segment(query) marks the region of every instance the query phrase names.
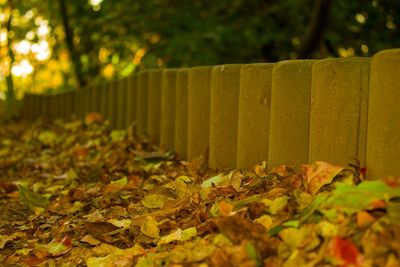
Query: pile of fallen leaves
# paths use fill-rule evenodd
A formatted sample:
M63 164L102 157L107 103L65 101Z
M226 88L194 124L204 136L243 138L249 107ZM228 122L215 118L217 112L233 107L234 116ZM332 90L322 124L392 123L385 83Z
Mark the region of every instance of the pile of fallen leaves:
M222 173L214 173L206 168L201 158L190 162L179 161L173 154L160 151L144 140L139 142L125 131L113 131L93 113L85 121L25 124L11 124L0 127L0 266L134 266L138 267L165 266L378 266L390 267L400 266L400 180L396 177L373 181L364 180L358 168L345 168L320 162L303 166L300 173L285 165L269 170L265 163L260 163L251 171L234 170Z

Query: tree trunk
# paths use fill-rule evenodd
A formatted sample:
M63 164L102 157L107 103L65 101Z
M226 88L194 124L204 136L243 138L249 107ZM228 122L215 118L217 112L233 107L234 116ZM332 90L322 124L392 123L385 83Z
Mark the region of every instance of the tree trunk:
M330 10L331 0L316 0L315 3L312 16L307 27L307 30L299 48L297 52L299 59L309 58L314 51L315 51L317 47L320 42L322 35L326 27Z
M75 48L73 41L73 32L70 25L65 0L59 0L60 9L62 20L63 25L65 33L65 38L73 66L76 78L76 80L78 84L78 89L82 89L85 86L86 82L84 78L83 78L81 61L79 56Z
M12 71L12 66L15 61L15 57L12 48L10 34L12 23L12 16L13 4L12 0L8 0L8 5L10 10L10 14L7 23L6 27L7 35L7 45L8 55L10 59L10 62L8 74L6 77L7 86L5 106L4 105L4 110L6 118L14 118L17 114L17 105L14 90L14 86L12 74L11 69Z

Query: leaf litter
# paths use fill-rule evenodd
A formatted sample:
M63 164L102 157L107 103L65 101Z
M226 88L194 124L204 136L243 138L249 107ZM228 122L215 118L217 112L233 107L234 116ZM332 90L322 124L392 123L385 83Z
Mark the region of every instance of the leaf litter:
M285 164L269 170L265 162L258 164L250 171L233 170L219 173L207 169L202 158L189 162L181 161L172 153L159 150L146 141L140 142L124 131L112 131L99 114L90 114L82 121L45 123L40 121L30 125L21 123L4 125L0 131L0 266L135 266L140 267L163 266L255 266L345 266L400 266L400 177L390 177L378 180L366 180L359 168L336 166L322 161L303 165L299 173Z

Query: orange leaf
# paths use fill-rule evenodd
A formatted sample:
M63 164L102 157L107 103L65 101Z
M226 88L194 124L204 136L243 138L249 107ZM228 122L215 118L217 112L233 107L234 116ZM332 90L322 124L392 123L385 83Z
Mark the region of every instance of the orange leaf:
M339 166L335 166L325 162L318 161L312 164L302 165L302 170L305 175L308 191L312 194L316 194L323 186L331 183L336 175L338 175L344 168Z
M375 218L369 213L365 211L359 211L361 212L357 212L357 224L360 229L364 229L372 224L375 220Z
M80 147L79 145L75 147L73 152L74 156L78 159L82 159L86 157L88 154L88 149L83 147Z
M386 204L384 200L380 199L376 199L372 201L369 206L370 209L381 209L386 207Z
M223 200L220 202L219 203L219 214L223 216L229 216L232 211L234 207L234 206L227 202Z
M87 114L85 118L85 124L87 124L88 125L96 122L99 123L103 121L103 117L100 113L94 112L90 112L92 113Z

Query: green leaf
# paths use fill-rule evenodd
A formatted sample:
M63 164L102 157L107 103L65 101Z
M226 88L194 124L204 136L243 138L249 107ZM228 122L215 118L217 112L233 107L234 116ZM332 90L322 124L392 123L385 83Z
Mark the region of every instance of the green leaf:
M55 144L56 140L57 140L57 136L54 132L50 131L44 131L39 134L38 138L41 143L45 145L51 145Z
M283 226L279 225L277 226L276 226L270 229L268 233L271 236L275 236L275 235L279 234L279 232L283 230L284 229L286 229Z
M190 227L188 228L183 230L182 232L181 241L185 241L188 240L193 237L197 236L197 231L196 227Z
M249 243L246 243L245 248L248 255L249 255L251 259L255 261L257 267L259 267L263 266L263 265L260 258L259 257L256 249L252 243L251 242L247 242Z
M269 207L271 214L276 214L283 210L286 206L288 202L289 197L287 196L280 196L282 197L275 198L273 201L272 205Z
M234 209L239 209L251 203L259 201L262 199L262 195L258 194L256 194L240 200L232 201L232 203L231 204L236 208Z
M18 185L18 189L21 202L26 205L32 209L35 207L40 207L44 208L48 206L49 202L49 200L45 197L44 197L40 194L30 191L27 187L20 185Z
M124 130L113 130L110 134L110 135L112 142L120 142L124 140L127 134L128 133Z
M310 204L301 212L300 217L302 219L299 219L303 222L309 219L320 206L321 204L325 202L329 195L326 193L321 193L323 194L318 194Z
M400 188L394 188L390 187L382 181L365 181L356 186L345 184L338 184L335 191L333 193L321 207L322 208L336 207L340 207L349 214L351 214L357 211L370 208L373 202L379 200L383 200L388 201L392 198L400 196Z
M282 226L287 227L298 228L300 224L298 220L289 220L291 221L287 221L282 224Z
M113 181L111 181L111 184L126 185L128 182L128 180L126 176L123 177L117 180Z

